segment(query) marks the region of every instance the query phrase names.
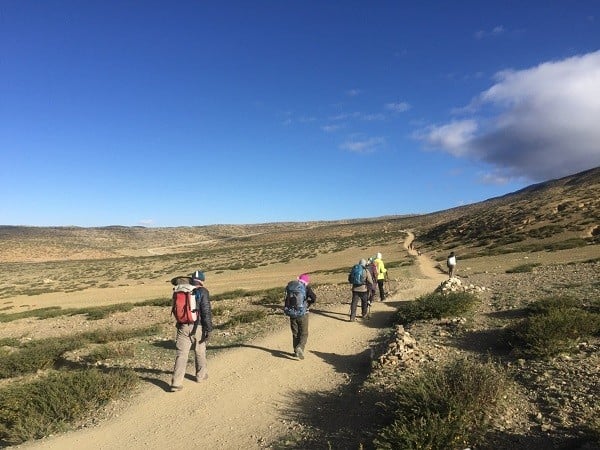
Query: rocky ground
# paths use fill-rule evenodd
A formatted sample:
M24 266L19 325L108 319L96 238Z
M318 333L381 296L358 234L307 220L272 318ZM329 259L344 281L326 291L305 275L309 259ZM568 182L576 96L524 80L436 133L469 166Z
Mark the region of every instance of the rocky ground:
M599 448L590 439L589 428L600 415L600 370L599 337L578 343L571 352L546 360L527 359L514 356L500 342L504 329L524 315L522 308L532 301L554 294L567 293L582 299L600 299L600 285L598 281L600 262L538 266L528 273L476 273L460 279L461 285L474 289L481 300L475 312L466 316L415 323L405 328L397 328L393 336L372 350L373 360L384 362L371 375L382 384L394 377L406 375L428 362L443 362L449 358L463 355L497 361L516 382L517 388L506 415L496 418L490 448L564 449L569 448ZM140 315L140 309L114 314L106 319L91 322L81 315L44 320L43 327L35 318L2 324L0 338L15 337L23 340L64 335L96 328L126 328L138 322L132 318ZM136 365L147 369L167 383L172 365L172 352L161 352L166 358L157 357L158 353L151 350L136 354ZM314 288L322 302L333 305L348 302L349 297L347 285L325 285ZM160 323L165 326L165 349L171 344L171 326L163 311L157 308L145 307L143 311L147 324ZM406 292L414 280L392 280L388 286L392 292ZM251 304L251 298L229 300L218 305L226 305L233 310L243 302ZM222 340L231 338L231 330L216 330L215 345ZM277 324L270 322L267 327L281 327L281 320Z
M414 323L404 328L400 326L395 330L394 338L377 357L382 366L375 373L380 382L415 371L425 362L442 362L452 357L468 356L497 361L518 384L505 416L495 419L495 428L490 438L490 448L522 448L535 449L600 448L598 438L590 437L589 426L598 429L597 421L600 414L600 337L578 342L570 352L548 359L527 359L513 355L501 339L506 328L524 315L523 307L532 301L553 295L564 294L575 295L584 301L600 298L600 286L598 282L600 263L539 266L529 273L480 273L459 280L462 286L476 291L481 300L475 313L468 316Z

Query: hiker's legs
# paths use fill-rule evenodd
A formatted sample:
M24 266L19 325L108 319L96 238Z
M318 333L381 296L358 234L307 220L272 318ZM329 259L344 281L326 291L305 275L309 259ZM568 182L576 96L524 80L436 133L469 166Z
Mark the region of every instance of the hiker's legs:
M299 344L300 342L300 326L297 318L290 318L290 325L292 333L293 343L293 347L294 351Z
M368 289L367 301L370 305L374 299L376 293L376 289L374 285L370 285Z
M384 279L379 279L377 280L379 291L380 301L384 301L385 297L384 286Z
M307 342L308 336L309 313L297 318L298 331L299 335L298 336L298 342L294 348L300 347L303 353Z
M351 321L355 320L356 316L356 311L358 303L361 299L360 295L361 293L353 291L352 293L352 297L350 315L350 319Z
M195 336L193 336L193 343L192 348L195 353L195 364L197 382L208 377L207 361L206 356L206 341L201 341L202 331L202 327L198 325Z
M361 307L361 314L363 319L367 317L368 313L368 297L369 293L367 292L363 292L365 293L360 293Z
M455 267L454 265L450 265L448 266L449 270L449 278L452 278L454 275L454 271Z
M190 335L193 325L183 324L177 327L176 344L176 356L171 386L181 386L185 375L188 359L189 351L192 345L192 339Z

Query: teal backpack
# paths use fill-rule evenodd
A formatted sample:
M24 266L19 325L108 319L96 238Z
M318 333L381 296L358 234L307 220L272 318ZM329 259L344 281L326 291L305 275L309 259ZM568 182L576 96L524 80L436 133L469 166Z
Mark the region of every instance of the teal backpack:
M305 284L297 280L293 280L288 283L286 287L286 292L284 308L284 313L291 318L297 318L305 315L307 311L306 292L306 288Z
M352 268L348 278L349 283L355 286L361 285L365 284L366 280L366 269L359 264L355 264Z

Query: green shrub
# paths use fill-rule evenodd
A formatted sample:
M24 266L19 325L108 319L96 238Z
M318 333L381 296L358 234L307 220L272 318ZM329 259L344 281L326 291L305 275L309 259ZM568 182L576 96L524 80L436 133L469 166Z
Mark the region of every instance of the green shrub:
M223 324L223 328L231 328L238 325L251 323L262 320L267 316L266 312L262 309L258 310L253 310L243 311L235 315L225 324Z
M116 312L126 312L131 310L135 306L131 303L121 303L117 304L95 307L87 309L80 309L81 313L85 314L89 320L98 320L109 317L112 314Z
M219 301L238 298L250 295L252 294L248 291L243 289L236 289L238 290L228 291L220 294L212 295L211 298L212 301Z
M122 341L136 337L151 336L156 334L161 330L157 324L146 328L116 331L108 329L73 335L60 338L34 340L23 344L17 351L6 353L0 360L0 379L4 379L36 372L59 365L65 352L85 347L91 343L100 344Z
M501 370L491 363L482 364L464 359L459 359L449 363L442 367L432 365L426 366L422 373L399 383L388 406L395 410L393 423L379 431L374 442L376 449L461 449L480 443L490 426L490 418L501 414L505 405L502 399L511 391L511 386L506 376Z
M511 269L507 269L505 273L526 273L533 272L534 267L538 267L542 264L538 263L526 263L528 264L523 264L515 267Z
M445 294L438 292L424 295L411 302L405 302L400 305L395 317L395 322L406 324L420 320L439 319L463 314L471 310L477 301L476 295L466 292L453 292Z
M166 297L161 297L153 299L150 299L134 303L135 306L147 306L166 307L170 307L171 305L172 300L170 296L164 296Z
M531 314L544 314L553 309L562 309L581 308L581 302L573 297L565 295L560 295L558 296L551 296L533 302L526 307L527 312Z
M63 431L69 428L69 424L86 416L99 407L133 389L139 380L133 371L121 370L106 372L95 370L81 370L65 372L61 371L53 373L42 379L38 379L31 382L14 384L0 390L0 445L16 445L32 439L40 438L52 433Z
M261 292L261 298L254 303L257 304L265 305L272 304L279 304L283 305L284 292L284 288L271 288L273 289L266 290Z
M133 357L135 354L133 344L113 343L114 344L109 343L98 346L92 349L83 359L84 362L88 364L93 364L100 361L104 361L110 359L126 357Z
M39 370L50 368L57 362L63 353L77 348L82 344L72 339L61 339L53 340L41 340L31 341L17 351L6 354L0 362L0 379L9 378L35 372Z
M0 347L6 346L9 347L16 347L20 346L20 343L18 339L14 338L0 338Z
M511 330L512 344L517 351L535 357L549 357L570 350L579 339L600 333L600 315L576 308L552 308L546 312L533 315L521 321Z

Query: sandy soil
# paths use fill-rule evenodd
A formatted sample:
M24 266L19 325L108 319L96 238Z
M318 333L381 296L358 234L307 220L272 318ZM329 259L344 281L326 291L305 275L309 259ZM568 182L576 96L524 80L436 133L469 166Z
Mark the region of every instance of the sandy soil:
M395 309L386 302L373 304L370 320L348 322L348 305L319 306L317 302L310 314L310 332L305 359L301 362L291 355L291 332L285 329L241 347L224 350L209 360L209 379L199 384L186 378L183 392L168 393L168 386L160 379L150 380L141 394L134 397L130 405L119 414L95 427L75 431L22 445L17 448L38 449L114 449L118 448L173 449L203 448L222 449L263 448L290 432L289 424L294 421L294 397L303 393L331 391L347 382L348 374L358 372L368 365L370 356L369 345L384 328ZM423 278L418 278L411 289L397 292L391 300L407 300L432 290L446 278L424 254L416 258ZM409 235L405 244L406 251L413 236ZM314 414L327 415L327 411L315 410Z

